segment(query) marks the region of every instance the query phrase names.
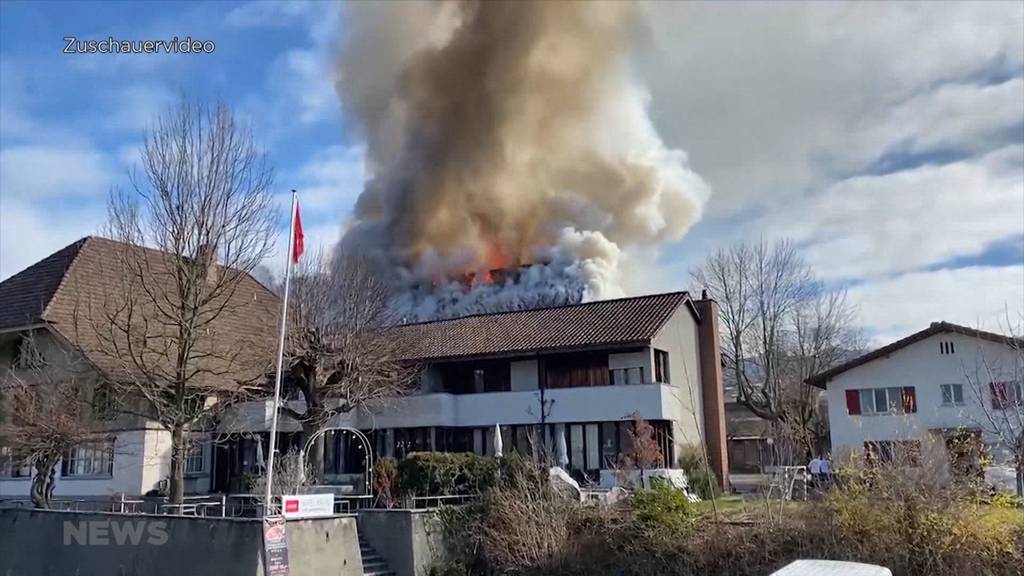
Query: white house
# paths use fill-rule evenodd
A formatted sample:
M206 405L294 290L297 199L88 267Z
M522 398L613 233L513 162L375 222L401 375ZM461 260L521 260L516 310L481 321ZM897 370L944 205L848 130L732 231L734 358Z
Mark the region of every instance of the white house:
M1006 457L1006 446L1000 442L1000 433L1020 424L1021 403L1024 398L1021 376L1024 372L1021 340L944 322L936 322L923 330L808 379L807 383L827 390L829 424L834 458L840 459L853 454L864 454L884 461L896 457L902 452L914 458L922 454L944 455L952 462L965 455L959 442L966 438L975 438L997 459Z

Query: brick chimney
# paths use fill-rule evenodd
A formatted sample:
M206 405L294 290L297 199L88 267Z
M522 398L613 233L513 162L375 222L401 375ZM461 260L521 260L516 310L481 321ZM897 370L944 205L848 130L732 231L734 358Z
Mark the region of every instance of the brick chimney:
M719 315L717 302L709 298L705 289L700 300L693 301L701 320L698 329L698 333L704 433L711 467L720 481L723 490L728 491L729 487L724 398L719 332Z

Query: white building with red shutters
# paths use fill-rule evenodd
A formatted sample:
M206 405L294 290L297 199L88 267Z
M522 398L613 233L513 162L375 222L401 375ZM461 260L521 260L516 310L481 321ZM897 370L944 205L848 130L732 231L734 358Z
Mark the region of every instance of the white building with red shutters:
M1021 376L1024 372L1021 340L944 322L936 322L923 330L810 378L806 382L826 390L833 457L840 460L853 454L863 454L886 462L906 453L913 460L924 454L946 454L952 462L958 458L954 446L956 439L974 438L996 459L1007 454L997 431L1020 421L1024 393Z

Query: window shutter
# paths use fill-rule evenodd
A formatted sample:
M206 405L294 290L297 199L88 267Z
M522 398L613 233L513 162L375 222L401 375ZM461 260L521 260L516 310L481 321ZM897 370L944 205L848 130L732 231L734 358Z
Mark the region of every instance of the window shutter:
M861 415L859 391L855 389L845 391L846 402L849 415Z
M909 387L903 387L902 392L903 407L904 413L917 413L916 394L916 388L911 386Z
M990 388L992 399L991 401L993 409L1004 409L1008 406L1007 383L1005 382L990 382Z

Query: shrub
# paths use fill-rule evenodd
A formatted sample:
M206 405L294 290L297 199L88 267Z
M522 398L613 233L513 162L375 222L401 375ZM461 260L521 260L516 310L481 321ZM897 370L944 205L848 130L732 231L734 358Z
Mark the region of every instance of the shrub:
M548 570L558 574L562 562L575 562L575 539L571 536L577 531L574 527L581 520L582 510L578 502L561 497L548 484L542 468L518 457L502 458L500 481L486 487L478 501L466 505L442 507L439 512L447 544L448 560L446 566L435 569L437 574L514 574L540 570Z
M381 458L374 461L373 472L373 490L377 498L377 504L387 508L393 508L397 503L399 495L398 476L398 471L396 459L391 458Z
M711 500L718 497L722 492L717 477L707 464L703 454L698 448L688 447L680 454L679 465L686 473L690 490L703 500Z
M666 479L654 478L651 488L638 491L632 495L631 500L635 521L642 537L667 541L685 536L694 527L698 513L684 491L674 488Z
M719 524L696 514L695 505L661 482L632 496L632 513L618 508L588 507L557 496L528 463L517 462L502 468L501 479L474 504L441 509L451 560L447 574L558 575L565 576L591 574L690 576L703 575L753 576L767 574L798 558L817 558L865 562L889 567L895 576L1019 575L1024 564L1024 511L984 504L958 487L943 487L922 469L918 475L903 467L844 470L842 482L820 501L789 503L782 521L756 521L748 525ZM755 514L763 508L754 504L749 511Z

